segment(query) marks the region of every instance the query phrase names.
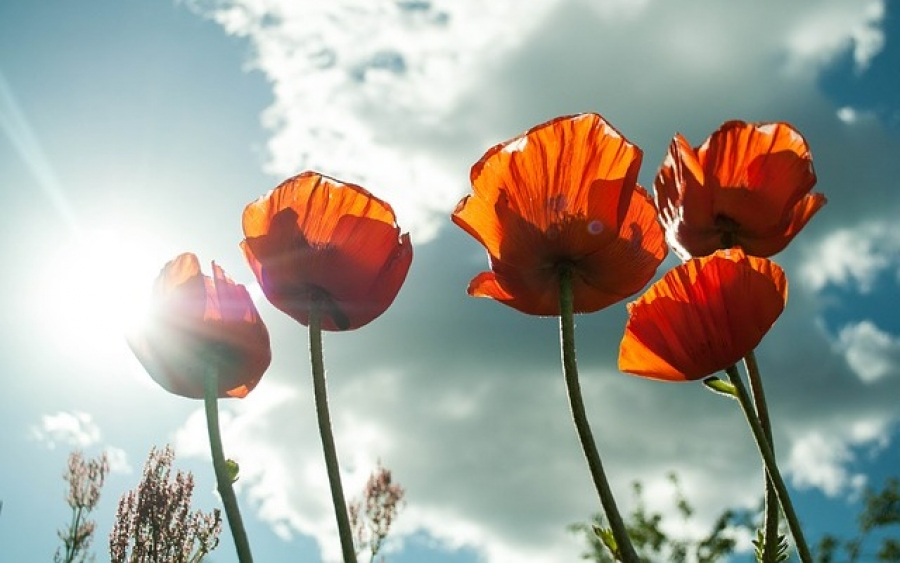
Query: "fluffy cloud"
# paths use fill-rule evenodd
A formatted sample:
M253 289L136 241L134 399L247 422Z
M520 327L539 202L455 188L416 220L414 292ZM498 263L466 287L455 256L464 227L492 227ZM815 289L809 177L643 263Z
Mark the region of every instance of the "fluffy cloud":
M448 119L462 94L477 86L477 72L471 72L517 45L552 1L542 0L524 6L508 0L488 3L464 2L393 1L289 2L274 0L240 2L214 1L190 3L220 23L229 33L250 38L255 52L251 64L270 79L275 100L262 117L271 132L268 170L282 178L303 169L316 169L347 181L359 182L395 204L403 224L422 241L435 233L434 215L451 206L461 187L447 169L439 148L457 145L461 124Z
M876 393L847 368L842 352L814 323L821 312L818 292L829 283L867 283L885 266L892 234L874 234L860 247L869 223L890 230L892 179L900 175L894 156L899 145L869 120L838 119L838 110L817 88L818 72L849 51L862 70L882 46L883 3L810 2L702 3L548 0L533 3L440 1L314 2L197 0L194 7L252 45L250 64L271 82L274 101L262 117L270 130L268 169L281 178L307 167L363 184L392 203L419 246L408 282L392 308L369 328L326 338L331 404L348 497L359 490L379 457L407 490L408 508L397 523L401 537L423 531L449 548L474 547L489 561L574 561L581 547L565 526L598 510L570 420L559 370L555 320L524 317L495 303L465 297L466 282L486 264L482 249L459 232L442 228L453 205L467 190L468 168L488 147L556 115L598 110L647 151L642 179L646 184L675 130L698 144L725 119L790 120L809 139L828 206L779 260L792 278L799 272L787 311L758 351L776 422L776 439L793 483L835 493L854 490L860 481L850 468L855 447L873 442L851 431L828 433L821 428L856 428L876 418L882 434L896 418L895 406L885 398L900 385L893 377ZM745 484L762 481L756 454L736 406L693 385L662 385L616 374L614 359L624 323L624 305L578 319L580 361L586 401L604 460L625 513L630 505L628 482L641 479L649 491L663 490L669 470L679 473L686 496L698 507L702 527L728 505L752 506L761 494ZM317 537L327 561L336 558L336 544L311 399L296 342L280 337L298 328L271 311L279 319L270 324L276 359L262 386L222 415L230 450L242 463L241 487L258 513L285 537L297 532ZM204 452L201 417L197 414L179 435L178 452Z
M664 99L666 113L683 116L686 107L704 102L714 124L719 110L756 109L779 94L769 84L778 79L784 92L813 83L817 71L850 48L861 68L881 49L882 1L853 5L838 1L786 5L773 0L743 6L688 3L542 0L523 5L515 2L393 1L290 2L281 0L191 0L190 6L221 24L228 33L248 38L254 50L249 64L269 79L275 99L262 118L272 133L268 146L268 170L281 178L309 168L363 184L395 204L402 221L420 242L433 237L445 214L465 189L466 167L479 151L555 114L602 108L645 122ZM665 135L672 135L667 122L660 120Z
M798 22L787 38L793 64L803 64L811 62L819 66L829 63L837 56L849 49L852 53L853 60L858 71L866 70L873 57L883 49L885 41L884 33L881 26L885 16L884 0L874 0L868 2L852 5L847 4L839 5L832 4L829 9L810 12L808 17Z
M90 414L80 411L61 411L55 414L42 416L40 425L31 426L30 437L53 451L57 446L83 450L102 443L102 432ZM133 472L126 453L123 449L106 444L101 447L107 456L111 472L126 474Z
M862 293L870 292L877 277L887 270L893 270L898 281L900 281L900 227L894 222L880 220L865 222L855 226L837 228L820 240L818 244L810 248L801 270L804 281L819 291L828 285L847 286Z
M850 467L857 459L859 451L877 452L887 446L886 434L889 429L889 418L879 419L860 419L850 424L842 424L826 430L819 427L795 438L792 443L785 465L792 475L792 481L795 486L802 488L817 487L830 496L836 496L843 493L857 494L867 482L865 474L852 471Z
M62 411L55 414L43 416L40 425L33 426L31 430L32 438L44 444L50 449L55 449L57 445L69 447L84 448L91 446L99 442L101 435L99 427L95 424L91 415L84 412L66 412Z
M873 383L887 376L896 376L900 371L900 338L896 338L887 333L882 331L871 321L866 320L858 323L847 325L840 330L837 339L839 347L844 354L850 367L864 383Z

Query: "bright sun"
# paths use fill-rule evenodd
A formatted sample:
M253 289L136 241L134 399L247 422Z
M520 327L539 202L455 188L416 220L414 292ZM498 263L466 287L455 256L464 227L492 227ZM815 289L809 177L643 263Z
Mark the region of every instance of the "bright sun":
M145 313L153 283L166 259L145 236L133 237L118 230L93 228L63 243L44 265L33 301L43 334L51 338L58 350L66 350L86 360L99 360L125 345L124 336L127 329L138 323Z

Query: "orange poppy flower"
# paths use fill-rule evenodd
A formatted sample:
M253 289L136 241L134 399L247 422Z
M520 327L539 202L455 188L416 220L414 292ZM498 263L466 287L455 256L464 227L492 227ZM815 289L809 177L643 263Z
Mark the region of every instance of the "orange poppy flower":
M757 346L784 309L787 297L787 281L781 268L770 260L746 255L741 249L718 250L709 256L691 260L675 268L654 284L636 301L628 305L629 318L621 345L618 363L621 371L650 378L673 381L697 380L733 365Z
M269 334L246 288L230 279L216 263L212 263L213 277L202 275L198 259L194 254L184 253L166 264L156 281L147 322L127 337L129 345L150 376L168 392L198 400L204 398L204 378L208 369L216 369L218 377L218 397L243 398L254 388L270 364L271 356Z
M652 200L636 181L643 153L596 113L561 117L535 127L520 136L491 148L471 169L472 195L466 196L453 211L452 220L486 247L492 271L478 274L467 288L471 296L489 297L525 313L536 315L559 315L559 272L561 267L571 267L575 313L595 312L638 292L651 278L668 251Z
M307 327L312 300L319 300L322 311L322 328L327 331L358 329L382 314L394 300L408 273L413 253L408 234L401 234L392 207L357 185L343 183L313 172L305 172L287 180L270 192L247 206L243 213L243 229L246 239L240 244L245 256L267 298L274 306Z
M680 134L675 136L655 180L656 203L670 244L683 259L711 254L717 249L739 246L751 255L769 257L782 250L826 202L825 195L809 192L817 181L806 140L788 123L746 123L742 121L729 121L724 124L697 149L693 149Z

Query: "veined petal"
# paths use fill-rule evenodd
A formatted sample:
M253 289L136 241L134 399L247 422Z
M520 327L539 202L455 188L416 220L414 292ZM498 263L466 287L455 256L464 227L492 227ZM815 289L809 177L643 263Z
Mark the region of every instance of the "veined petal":
M741 121L729 121L724 124L695 151L690 150L683 138L677 135L656 179L657 202L670 242L682 258L706 255L719 248L741 245L749 253L767 257L784 248L811 215L802 213L809 203L803 203L816 181L808 145L802 135L787 123L748 123ZM794 221L793 216L796 209L806 221ZM818 210L824 199L818 199Z
M469 294L490 297L529 314L558 315L559 270L562 266L573 270L574 307L577 312L593 312L638 291L650 278L666 252L661 229L656 220L656 211L645 192L636 183L642 153L596 113L558 118L531 129L522 135L493 147L471 168L473 194L463 198L452 215L453 221L484 245L488 252L493 273L480 275L470 285ZM610 271L621 265L625 274Z
M770 232L755 236L751 233L743 234L739 237L737 242L747 253L757 256L771 256L783 250L808 222L827 202L826 197L821 193L808 194L797 203L786 215L782 223L774 227Z
M719 250L711 256L691 260L669 272L636 301L629 305L629 319L620 348L619 367L621 371L651 378L675 381L700 379L735 363L756 347L783 310L787 296L787 283L782 269L769 260L745 255L740 249Z
M297 225L311 245L328 244L341 217L348 215L363 217L392 224L396 222L392 208L360 186L341 182L311 171L307 171L285 181L276 188L247 206L242 218L245 237L257 237L270 232L273 220L281 212L289 209L294 212Z
M521 271L513 268L504 267L502 263L492 262L493 271L480 273L471 281L468 287L468 295L475 297L487 297L530 315L550 316L559 314L559 301L558 286L554 292L552 284L535 282L534 278L521 276Z
M473 167L470 175L475 197L490 202L496 201L502 193L506 195L510 209L542 231L566 216L589 215L591 207L603 209L603 216L593 216L615 229L626 208L618 203L622 195L618 190L595 190L594 183L599 180L616 182L626 186L635 184L643 153L597 114L583 114L557 118L533 128L523 135L492 147ZM602 205L591 205L591 199L604 201Z
M640 291L653 277L660 263L668 253L663 231L657 220L655 208L649 195L638 184L633 192L628 210L621 224L619 233L607 244L578 262L574 270L573 283L575 298L575 312L591 312L599 310L624 299Z
M412 254L408 236L400 234L392 207L359 186L343 183L313 172L305 172L284 182L275 189L246 207L243 217L245 238L241 245L246 259L271 303L302 324L307 325L314 300L323 308L322 328L326 330L348 330L363 326L382 313L393 301L408 271Z

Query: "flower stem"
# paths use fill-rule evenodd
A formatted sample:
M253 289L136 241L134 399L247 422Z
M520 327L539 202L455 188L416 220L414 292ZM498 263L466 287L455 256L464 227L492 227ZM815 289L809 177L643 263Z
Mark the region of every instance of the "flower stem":
M804 537L800 524L785 484L778 469L774 454L762 428L751 399L735 365L731 365L726 371L730 381L735 388L738 400L744 413L764 462L768 477L774 487L791 531L801 563L812 563L812 558Z
M640 562L629 537L623 520L616 505L615 500L605 474L586 414L578 376L575 346L572 277L571 269L563 267L559 271L560 287L560 326L563 370L571 410L578 437L588 464L590 472L615 540L619 559L626 563L636 563Z
M357 563L356 554L341 480L337 455L332 429L327 399L326 382L323 355L321 323L321 300L314 298L310 309L309 322L310 353L317 418L331 491L332 501L334 506L344 563Z
M215 367L208 367L204 379L204 399L208 431L214 470L216 478L218 491L221 497L240 563L253 563L250 547L229 473L226 466L220 431L217 403L218 389L218 374Z
M744 359L750 385L751 396L760 426L774 455L774 445L772 429L758 364L752 349ZM779 548L779 537L778 530L779 511L777 496L772 479L766 474L765 490L764 543L762 547L763 560L774 560Z

